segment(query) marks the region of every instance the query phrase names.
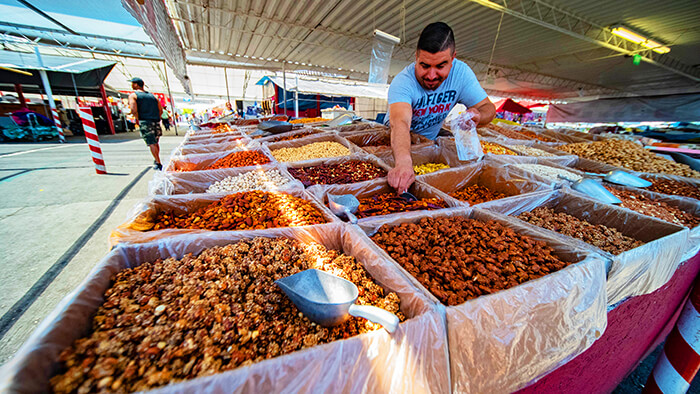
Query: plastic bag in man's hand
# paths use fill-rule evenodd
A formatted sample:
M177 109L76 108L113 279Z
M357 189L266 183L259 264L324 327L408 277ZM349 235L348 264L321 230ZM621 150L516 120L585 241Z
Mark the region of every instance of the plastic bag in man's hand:
M479 141L475 123L472 119L472 114L469 112L463 112L456 115L450 122L451 130L454 135L459 160L466 161L479 159L484 155L481 145Z

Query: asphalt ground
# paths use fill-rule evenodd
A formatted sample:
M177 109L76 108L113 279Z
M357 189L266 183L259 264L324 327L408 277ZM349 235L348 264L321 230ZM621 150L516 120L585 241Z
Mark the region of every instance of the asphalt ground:
M99 136L108 175L97 175L84 136L68 137L65 145L54 142L0 144L0 279L0 364L7 362L27 339L40 321L52 311L62 298L74 290L109 249L108 236L113 229L124 222L132 207L147 196L148 184L153 175L153 160L145 144L137 132ZM180 136L175 136L173 128L161 138L161 161L165 162L174 148L181 142L185 130L181 127Z

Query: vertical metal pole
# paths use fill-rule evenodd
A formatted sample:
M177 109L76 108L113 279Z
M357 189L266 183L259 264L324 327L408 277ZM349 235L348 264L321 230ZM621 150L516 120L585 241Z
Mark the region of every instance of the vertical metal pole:
M46 71L44 70L44 66L43 61L40 54L38 46L35 46L35 52L39 65L41 69L39 70L44 90L47 96L49 104L50 109L48 118L52 118L52 113L57 110L53 98L51 89ZM60 141L62 144L65 140L59 126L56 126L58 129Z
M24 95L23 96L22 85L20 84L14 84L16 93L17 93L20 104L22 108L28 108Z
M295 77L296 86L295 91L295 118L299 118L299 102L298 98L299 90L298 81L298 77L299 76Z
M114 125L112 117L111 110L108 103L106 92L104 88L104 84L100 84L100 91L103 102L103 107L106 113L107 121L112 135L116 134Z
M176 110L174 106L174 101L169 84L169 82L167 72L167 67L165 61L163 61L164 72L165 76L166 87L168 91L169 96L171 105L171 119L173 126L174 127L176 136L178 136L178 131L176 117Z
M230 100L229 87L227 75L227 70L225 66L224 69L223 67L224 71L226 90L227 96L227 102L230 103Z
M284 62L283 65L283 90L284 110L284 114L286 117L287 113L287 100L286 73L286 62Z

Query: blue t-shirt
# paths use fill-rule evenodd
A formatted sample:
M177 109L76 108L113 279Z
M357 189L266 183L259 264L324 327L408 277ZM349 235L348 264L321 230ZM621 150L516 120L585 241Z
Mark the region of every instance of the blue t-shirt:
M486 98L487 94L480 85L474 73L467 64L459 60L455 59L448 76L437 89L433 91L424 89L418 82L415 76L415 61L403 69L392 81L388 93L388 104L403 102L411 104L413 113L410 127L411 131L422 135L432 140L436 139L442 124L447 115L457 102L469 107L473 106ZM390 117L388 109L384 123L388 125Z

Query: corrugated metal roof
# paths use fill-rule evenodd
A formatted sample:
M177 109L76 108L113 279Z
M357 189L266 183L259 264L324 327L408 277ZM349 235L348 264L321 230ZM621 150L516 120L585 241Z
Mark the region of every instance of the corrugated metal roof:
M441 2L392 0L383 1L321 0L294 1L290 0L255 1L251 0L165 0L188 50L209 54L220 61L228 59L279 70L284 62L287 70L304 69L330 70L347 74L353 78L367 78L372 40L372 33L375 28L402 38L402 43L395 49L390 72L393 76L412 61L418 36L426 24L440 20L450 24L455 32L458 56L484 70L489 61L501 13L473 2L450 0ZM593 85L631 92L643 92L646 85L658 88L665 83L676 89L685 82L687 91L700 91L700 84L661 68L649 65L633 66L629 57L619 56L595 44L510 15L504 15L492 61L497 67L526 70L579 82L588 88ZM602 1L551 0L551 4L601 26L621 23L671 45L674 58L691 65L700 63L700 3L696 0L680 0L669 2L638 0ZM500 86L522 92L529 89L530 94L557 96L579 94L572 85L565 88L545 85L521 79L505 81ZM485 80L484 72L479 71L476 76ZM511 0L508 4L517 6L519 0Z

